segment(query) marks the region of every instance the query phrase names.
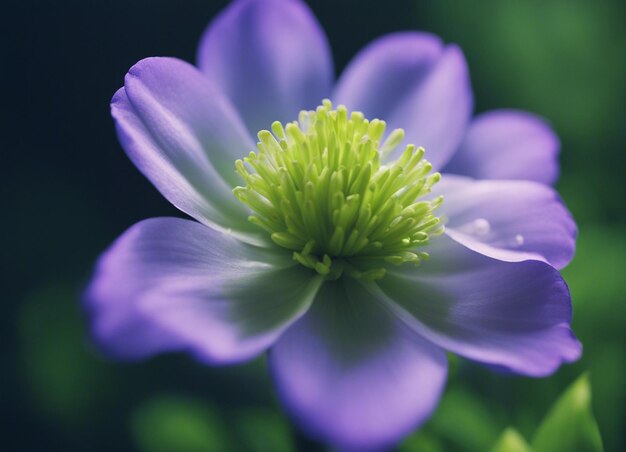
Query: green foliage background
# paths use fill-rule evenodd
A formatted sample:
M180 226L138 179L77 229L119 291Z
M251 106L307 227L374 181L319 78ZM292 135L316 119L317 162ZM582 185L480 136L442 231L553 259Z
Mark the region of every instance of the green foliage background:
M181 355L162 356L141 364L117 364L100 357L89 343L77 298L97 255L126 227L146 216L179 215L135 171L117 146L106 106L127 68L143 56L169 53L192 61L196 42L204 26L226 2L190 1L180 5L165 1L96 2L71 0L54 6L40 2L8 2L7 11L15 20L2 47L2 61L15 61L15 70L1 72L3 86L18 88L7 92L1 119L18 117L20 125L2 136L1 147L9 151L2 182L3 198L9 201L2 237L5 301L4 379L0 385L4 436L15 450L230 450L257 451L325 450L323 446L298 434L277 407L263 359L241 366L210 370ZM582 359L545 379L529 379L496 374L452 356L451 379L438 411L425 427L400 446L401 451L453 451L600 450L597 426L606 450L625 450L625 423L626 209L624 80L626 73L626 10L623 2L570 0L392 1L369 0L325 2L309 1L329 35L339 70L362 45L384 33L406 28L431 31L462 47L469 63L479 112L494 108L519 108L537 113L550 120L562 141L562 174L557 187L579 223L580 233L576 258L563 273L573 294L575 331L585 347Z

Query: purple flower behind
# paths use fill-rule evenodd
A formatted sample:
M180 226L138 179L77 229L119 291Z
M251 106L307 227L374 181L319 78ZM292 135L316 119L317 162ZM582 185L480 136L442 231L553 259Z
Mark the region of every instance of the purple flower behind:
M91 317L93 335L106 351L122 359L137 359L168 351L187 351L210 365L241 362L269 350L269 362L282 403L306 432L342 448L378 448L391 445L423 423L434 411L444 386L447 372L446 350L477 362L529 376L545 376L579 357L582 348L570 330L571 306L568 289L558 271L574 256L576 224L550 184L557 178L558 139L544 121L532 114L508 110L489 112L472 119L473 100L466 62L459 48L429 34L410 32L381 37L356 56L333 87L333 67L327 40L308 8L298 0L236 0L210 24L200 43L197 68L175 58L148 58L132 66L111 104L120 142L133 162L170 202L197 221L161 217L142 221L125 232L100 259L85 298ZM372 118L385 119L389 130L404 128L406 141L424 147L429 161L444 177L421 202L432 202L438 194L445 198L437 213L445 221L445 233L426 242L430 260L417 268L412 264L387 265L370 279L357 270L324 275L330 264L315 271L293 259L291 250L276 245L265 231L247 220L250 211L233 196L233 188L243 183L235 171L235 162L255 148L254 133L297 118L300 111L314 109L325 97ZM401 156L401 147L383 159L388 164ZM407 259L421 260L424 254L410 252ZM333 261L349 261L351 256L330 256Z

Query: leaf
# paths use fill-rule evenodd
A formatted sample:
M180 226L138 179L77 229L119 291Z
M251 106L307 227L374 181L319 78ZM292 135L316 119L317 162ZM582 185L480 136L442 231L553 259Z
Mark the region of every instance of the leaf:
M21 302L17 324L19 336L19 346L21 371L34 408L46 416L53 422L76 428L77 424L88 423L92 415L98 412L98 407L116 392L116 383L115 374L100 360L86 350L84 343L83 321L76 306L75 286L58 283L45 286L36 290Z
M532 450L524 438L513 428L509 426L502 434L491 450L491 452L531 452Z
M532 442L534 452L597 452L603 450L601 439L597 424L591 411L591 392L588 375L584 373L568 388L552 407L537 431Z
M167 452L171 451L204 452L231 450L231 441L220 418L214 410L193 400L177 397L160 396L151 400L139 407L132 417L132 430L134 438L139 450L146 452Z
M424 431L418 431L407 438L402 444L398 446L398 452L443 452L446 450L441 443L440 439L428 432Z
M456 450L485 450L493 443L501 429L493 418L493 414L486 407L481 399L469 391L459 388L450 388L444 396L435 415L429 423L430 427L435 435L445 439Z
M295 448L290 428L287 422L280 414L273 410L262 408L248 408L237 413L236 426L239 442L245 445L244 451L253 452L263 452L267 451L278 452L290 452L295 451Z

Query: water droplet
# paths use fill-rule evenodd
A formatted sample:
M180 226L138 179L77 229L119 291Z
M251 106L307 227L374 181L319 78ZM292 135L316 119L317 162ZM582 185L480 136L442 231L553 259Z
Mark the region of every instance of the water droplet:
M524 236L520 234L516 234L512 242L512 246L517 247L519 247L523 245L524 243Z
M490 231L490 224L485 218L480 218L473 221L467 223L457 228L460 231L466 234L482 237L486 236Z
M491 226L488 221L483 218L479 218L469 223L469 227L467 232L474 235L483 236L487 235L491 229Z

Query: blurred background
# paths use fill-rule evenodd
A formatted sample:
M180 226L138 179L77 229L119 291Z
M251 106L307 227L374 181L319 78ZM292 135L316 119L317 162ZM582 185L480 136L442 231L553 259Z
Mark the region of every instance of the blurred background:
M2 253L2 371L0 375L0 431L4 450L285 451L326 449L298 433L278 409L263 359L241 366L207 369L183 355L162 356L140 364L120 364L101 358L89 344L78 299L96 258L122 231L144 217L181 216L132 165L117 142L109 114L109 100L129 67L146 56L167 55L194 61L197 41L206 25L227 2L207 0L168 1L164 0L63 0L59 2L3 0L0 34L1 127ZM562 174L557 187L579 223L580 231L576 260L563 272L574 296L574 330L584 345L584 358L543 380L499 375L455 358L448 388L436 415L399 448L404 451L488 451L506 427L512 427L529 442L555 401L571 383L588 370L592 394L592 408L607 451L625 450L626 213L625 136L626 10L624 1L538 0L521 1L313 0L309 3L329 36L338 72L364 44L385 33L408 29L431 31L461 46L469 62L478 112L501 107L525 109L549 118L562 141Z

